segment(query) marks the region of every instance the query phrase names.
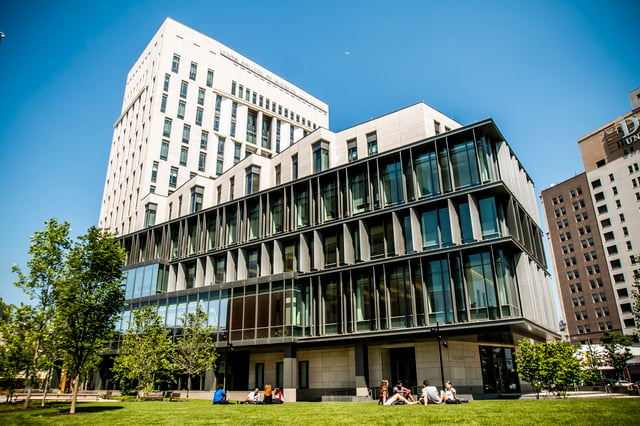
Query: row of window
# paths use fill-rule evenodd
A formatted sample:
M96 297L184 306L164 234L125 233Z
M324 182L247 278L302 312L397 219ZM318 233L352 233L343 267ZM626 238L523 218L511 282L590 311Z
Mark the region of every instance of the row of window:
M196 81L198 69L198 64L192 61L191 60L189 70L189 80ZM180 55L174 54L173 56L171 70L174 73L179 73L179 70L181 58ZM211 69L207 69L206 78L206 87L212 87L213 85L214 71ZM165 91L169 89L167 89L168 82L165 76Z
M364 332L379 330L418 327L436 323L456 323L513 317L521 315L513 254L500 249L487 251L454 253L447 256L415 258L410 261L392 262L353 269L342 273L330 273L313 277L253 284L222 290L210 286L198 288L200 293L161 299L156 306L166 327L178 327L181 316L199 307L209 314L209 324L223 330L230 330L232 340L243 340L291 335L322 335ZM127 270L126 288L127 300L164 291L167 273L175 275L180 267L185 280L194 281L196 274L196 261L182 265L172 265L168 267L153 265ZM123 311L121 328L130 315L130 308Z
M231 95L236 96L240 99L271 111L290 120L310 128L316 129L317 125L294 111L282 106L258 93L237 83L236 81L232 81L231 86Z

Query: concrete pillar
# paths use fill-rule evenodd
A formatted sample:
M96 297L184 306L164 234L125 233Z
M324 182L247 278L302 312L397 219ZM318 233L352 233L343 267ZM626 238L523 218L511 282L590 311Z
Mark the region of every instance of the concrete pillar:
M356 396L363 397L368 396L368 385L366 380L368 367L367 346L361 343L357 343L354 347L355 363L355 376L356 392Z
M285 346L283 353L283 391L286 402L296 402L296 393L298 380L297 373L297 365L296 350L294 344L290 344Z

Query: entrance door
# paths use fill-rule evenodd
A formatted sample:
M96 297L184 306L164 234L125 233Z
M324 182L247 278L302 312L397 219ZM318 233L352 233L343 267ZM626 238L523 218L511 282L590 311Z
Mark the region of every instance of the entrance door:
M410 389L412 389L417 386L416 371L415 348L411 347L407 347L405 348L394 348L390 349L390 357L392 373L392 381L391 386L394 386L399 380L402 381L404 386Z
M513 349L502 347L480 347L480 354L484 389L485 393L510 393L519 392L519 383L515 367L513 356Z

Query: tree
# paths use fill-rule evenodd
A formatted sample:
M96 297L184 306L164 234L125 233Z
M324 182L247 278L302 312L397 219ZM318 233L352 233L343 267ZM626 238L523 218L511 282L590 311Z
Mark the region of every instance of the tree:
M154 390L157 378L170 372L172 368L171 361L173 357L174 345L168 331L164 328L160 317L151 306L146 306L133 311L134 320L129 329L122 337L121 342L120 354L115 358L112 370L122 386L126 382L136 382L136 390L146 392Z
M604 357L612 367L618 372L618 377L626 368L626 362L633 357L633 355L628 347L632 345L633 341L632 337L615 333L604 331L601 341L605 351Z
M33 359L33 354L34 346L31 340L33 336L32 329L34 325L33 320L33 309L28 305L24 305L18 308L11 305L5 305L1 307L2 313L0 317L0 378L2 378L2 387L8 391L8 400L10 400L13 393L16 388L18 375L22 372L27 371Z
M55 302L56 315L55 328L56 338L63 356L64 366L70 377L74 378L70 414L75 413L78 388L82 379L87 378L100 361L99 353L105 346L114 329L114 321L124 303L124 289L122 284L123 274L121 269L124 264L125 252L111 234L92 226L85 236L81 236L68 253L66 265L67 275L57 283Z
M184 336L178 339L176 343L176 348L173 360L176 370L188 376L187 395L188 400L191 387L192 376L199 375L214 367L217 356L212 335L214 331L212 327L207 326L207 314L198 308L195 313L185 313L182 319L183 324Z
M22 289L33 302L34 309L32 319L35 326L30 329L34 336L29 339L34 345L32 362L25 372L26 377L27 393L24 405L26 409L29 405L31 392L35 381L35 376L39 368L40 359L51 359L50 354L46 353L46 349L53 346L45 341L53 335L51 329L54 316L52 311L54 304L56 286L65 276L65 259L72 242L69 237L70 227L68 222L59 223L57 219L53 218L45 223L45 229L32 234L29 252L31 257L27 264L29 271L25 274L16 264L11 268L18 276L18 280L13 284Z
M561 393L566 395L566 390L574 383L582 378L581 364L576 355L578 347L562 341L533 344L528 339L523 339L518 342L519 346L517 353L517 369L521 378L531 384L538 399L540 392L544 389Z

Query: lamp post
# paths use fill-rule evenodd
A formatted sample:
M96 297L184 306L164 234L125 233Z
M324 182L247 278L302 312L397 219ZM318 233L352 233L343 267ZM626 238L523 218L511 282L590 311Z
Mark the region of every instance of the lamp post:
M227 342L225 354L224 375L223 383L223 387L226 393L227 388L226 383L227 379L227 375L228 365L229 355L233 350L233 345L228 338Z
M439 322L437 322L436 327L431 329L431 331L436 333L437 337L438 345L439 358L440 370L442 385L442 389L446 388L445 387L444 372L443 365L442 350L442 346L448 347L448 343L446 342L442 342L442 337L440 333L439 326Z

